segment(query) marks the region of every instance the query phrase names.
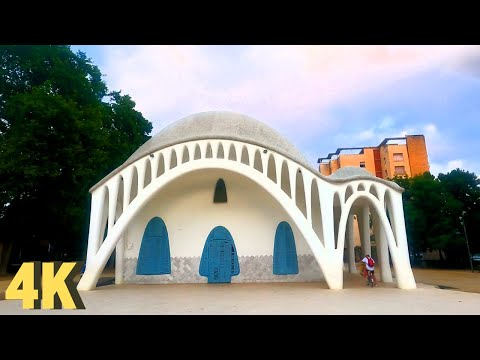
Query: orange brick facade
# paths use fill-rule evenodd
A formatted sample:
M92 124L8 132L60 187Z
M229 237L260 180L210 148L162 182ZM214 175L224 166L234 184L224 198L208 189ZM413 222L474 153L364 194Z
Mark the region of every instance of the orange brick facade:
M384 139L377 147L349 148L340 148L334 153L329 154L326 158L319 158L319 171L324 175L330 175L339 168L347 166L357 166L362 167L374 175L380 178L392 178L397 175L402 175L413 176L420 175L429 170L428 157L424 135L406 135L405 137L389 138ZM346 154L341 152L346 150L356 150L360 153L354 154ZM393 140L397 140L397 143L388 143ZM333 156L337 157L332 159Z
M406 137L407 148L409 153L410 159L410 165L411 171L413 176L429 171L429 166L426 146L425 139L423 135L414 135Z

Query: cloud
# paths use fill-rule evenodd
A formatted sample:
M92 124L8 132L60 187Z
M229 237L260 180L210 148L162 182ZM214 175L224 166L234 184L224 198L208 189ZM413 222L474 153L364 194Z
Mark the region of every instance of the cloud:
M454 159L456 160L451 160L444 163L431 163L430 166L430 172L436 176L440 173L447 173L457 168L464 169L464 160L458 159Z
M392 116L385 116L381 121L378 127L380 128L378 129L389 129L394 126L395 122Z
M327 125L324 114L332 106L346 104L351 100L369 92L383 88L396 81L433 68L449 70L461 63L459 59L470 56L477 48L466 46L157 46L105 46L104 51L103 72L107 74L106 80L110 88L123 90L134 98L140 111L154 123L154 132L175 119L165 119L166 114L184 116L195 112L220 109L241 112L282 128L298 128L298 119L313 112L319 115L304 121L308 132L308 125ZM386 118L380 128L391 128L390 119Z

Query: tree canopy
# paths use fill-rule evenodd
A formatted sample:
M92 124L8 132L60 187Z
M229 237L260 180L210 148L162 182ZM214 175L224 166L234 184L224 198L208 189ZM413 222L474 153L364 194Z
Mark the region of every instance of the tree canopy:
M114 91L109 92L100 71L83 52L74 53L69 46L0 46L0 232L0 242L3 248L14 245L26 255L37 256L49 246L54 245L57 250L82 252L86 244L85 236L87 232L90 195L88 189L124 161L136 149L147 140L153 125L135 109L135 103L130 96ZM3 263L6 256L3 250Z
M440 173L437 178L427 172L422 175L409 178L399 177L392 179L405 189L403 197L407 235L411 254L416 254L428 249L435 250L442 250L447 256L447 260L450 264L457 263L468 264L468 257L464 229L466 230L472 252L480 251L480 197L479 180L475 174L461 169L456 169L446 174ZM465 222L465 229L461 221Z

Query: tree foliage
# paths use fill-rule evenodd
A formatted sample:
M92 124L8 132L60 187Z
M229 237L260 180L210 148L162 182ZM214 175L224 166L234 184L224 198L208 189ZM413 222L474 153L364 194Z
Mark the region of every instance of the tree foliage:
M14 244L26 254L36 255L49 244L55 244L58 249L78 250L84 247L89 208L89 188L124 161L131 153L148 139L153 125L135 110L135 102L128 96L115 91L109 92L99 69L81 52L73 53L69 46L0 46L0 241L3 245Z
M461 221L465 220L467 233L472 251L480 251L480 229L478 225L480 218L480 198L479 181L474 173L456 169L446 174L441 174L436 178L428 172L411 178L405 177L399 177L392 179L405 189L403 196L407 234L411 253L416 254L428 250L441 250L447 255L447 259L450 264L461 262L466 263L468 259L463 226Z

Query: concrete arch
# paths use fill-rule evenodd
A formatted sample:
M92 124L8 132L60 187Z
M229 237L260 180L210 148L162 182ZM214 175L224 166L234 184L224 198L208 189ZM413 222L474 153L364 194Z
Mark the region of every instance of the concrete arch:
M195 146L194 155L194 160L197 160L201 158L201 152L200 147L197 143Z
M124 185L125 187L123 175L122 177L121 173L119 176L118 185L117 205L117 208L115 216L115 222L121 216L123 212L124 196Z
M241 163L245 164L246 165L250 165L248 151L246 146L244 145L242 149L241 159Z
M183 166L176 167L153 181L151 185L139 194L125 211L105 240L104 244L94 254L90 253L89 265L78 285L78 290L93 290L108 258L114 249L121 236L135 216L150 199L167 184L191 172L205 169L206 163L210 169L221 169L225 171L230 171L250 179L272 196L290 217L297 227L306 241L316 259L327 282L329 287L333 289L339 289L343 287L342 272L342 263L324 248L314 232L310 223L296 206L281 189L279 186L271 186L271 181L251 167L246 167L236 162L214 161L207 160L187 163Z
M176 167L177 165L177 157L175 149L172 149L171 151L170 160L170 164L169 169L172 169Z
M222 159L224 159L225 155L224 154L224 149L222 143L220 142L218 146L217 154L217 158Z
M343 201L347 201L349 197L353 194L353 187L350 185L348 185L345 192L345 200Z
M108 234L108 230L112 227L112 224L109 225L109 219L110 197L110 193L111 195L110 189L106 186L104 198L104 206L102 212L101 232L100 233L100 243L102 243Z
M213 158L213 152L212 147L210 143L207 143L206 153L205 154L205 158Z
M163 154L161 153L159 153L158 160L158 164L156 177L158 177L164 174L165 172L165 159Z
M388 220L393 232L395 240L395 245L398 246L398 244L396 240L397 235L395 229L396 229L395 224L395 216L394 218L393 213L392 200L389 191L387 190L384 197L384 204L385 211L387 215L387 220Z
M267 177L273 181L273 182L277 183L276 166L275 160L273 154L270 154L268 161L267 170Z
M151 183L152 179L152 168L150 159L146 159L145 163L145 167L144 186L145 187Z
M305 189L303 176L300 168L298 168L296 172L295 189L296 189L295 194L295 201L297 206L304 215L306 217L307 217L307 213L305 195Z
M290 180L289 175L287 162L283 160L281 170L281 188L290 198L292 197L291 192Z
M372 184L369 191L372 195L378 199L380 199L379 197L379 193L375 184Z
M339 192L335 191L333 199L333 207L332 212L333 210L334 230L334 249L338 249L339 226L340 219L342 212L342 201L341 201Z
M137 195L139 190L138 185L138 171L136 166L133 166L132 168L131 181L130 194L130 198L129 203L130 203L135 199Z
M258 171L262 173L263 173L263 169L262 160L260 152L261 151L257 149L255 152L254 163L254 168Z
M384 210L384 206L371 194L366 192L359 193L357 192L350 197L346 203L342 212L339 225L339 230L338 249L343 251L345 240L345 233L348 216L352 207L357 200L362 199L367 200L369 204L375 211L379 219L382 230L385 232L397 279L397 284L399 288L406 289L412 289L416 288L415 280L413 274L410 264L408 253L397 247L393 232Z
M228 159L233 161L237 161L237 157L235 147L233 143L230 146Z
M182 164L188 162L190 159L189 151L187 146L185 145L183 148L182 160Z
M323 246L324 246L323 223L320 202L320 196L316 179L313 179L311 183L311 203L312 213L311 211L312 217L312 227Z

